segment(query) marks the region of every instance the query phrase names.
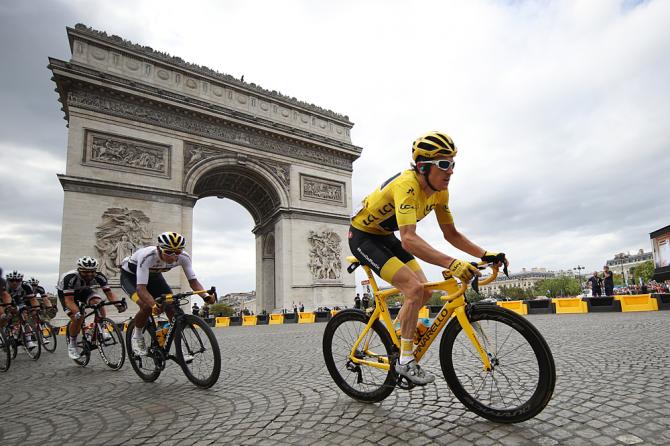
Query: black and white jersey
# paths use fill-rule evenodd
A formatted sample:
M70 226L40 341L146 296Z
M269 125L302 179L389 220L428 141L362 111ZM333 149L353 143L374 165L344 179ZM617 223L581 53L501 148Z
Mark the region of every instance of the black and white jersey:
M11 286L7 288L7 291L10 295L15 305L23 305L28 303L27 301L35 297L31 286L23 281L16 289L12 289Z
M192 280L196 278L192 265L191 257L186 251L182 251L176 258L176 262L168 263L160 258L157 246L149 246L136 251L129 257L124 260L122 267L125 271L136 274L137 278L136 284L140 285L144 285L148 284L149 274L155 274L168 271L176 267L181 266L188 280Z
M57 286L57 290L61 291L64 296L75 296L84 290L93 290L100 289L106 293L112 289L108 286L108 279L104 274L98 271L93 278L89 281L84 280L79 274L77 270L73 270L65 273L61 278Z

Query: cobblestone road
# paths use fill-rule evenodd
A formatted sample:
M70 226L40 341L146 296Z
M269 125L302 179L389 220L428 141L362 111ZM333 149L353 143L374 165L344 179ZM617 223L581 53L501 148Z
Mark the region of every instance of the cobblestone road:
M443 379L426 388L395 392L382 403L369 405L349 400L331 381L322 359L321 338L325 324L217 328L215 332L222 348L223 368L219 382L210 390L199 390L189 383L178 366L172 362L155 383L142 383L127 363L117 372L107 369L95 352L86 368L77 367L67 359L63 336L55 354L46 353L34 364L22 350L8 373L1 374L0 401L4 411L0 421L0 445L85 444L89 445L140 444L187 445L224 444L322 444L326 445L393 444L559 445L670 444L670 312L641 313L596 313L579 315L532 315L528 317L548 339L556 360L558 380L553 399L537 418L517 425L497 425L466 411L451 393ZM436 344L428 357L432 371L439 373Z

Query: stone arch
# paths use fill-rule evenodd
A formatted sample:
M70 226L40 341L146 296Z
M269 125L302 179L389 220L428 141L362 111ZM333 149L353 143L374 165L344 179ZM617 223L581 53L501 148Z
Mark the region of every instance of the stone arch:
M254 162L247 162L241 163L236 159L223 156L202 161L196 165L187 173L184 183L184 192L199 198L214 196L230 199L237 202L250 212L257 228L268 223L278 210L288 207L288 197L285 189L264 166Z

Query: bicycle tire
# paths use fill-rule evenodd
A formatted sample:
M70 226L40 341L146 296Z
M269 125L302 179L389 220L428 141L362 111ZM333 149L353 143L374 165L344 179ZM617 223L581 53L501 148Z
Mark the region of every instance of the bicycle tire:
M18 351L18 341L11 332L8 336L7 341L9 345L8 347L10 351L10 355L12 360L13 360L17 357Z
M493 371L484 372L480 356L456 319L452 319L446 328L440 343L440 362L445 379L457 399L467 408L481 417L500 423L516 423L528 420L541 412L551 399L556 381L556 373L554 361L550 348L538 330L525 318L507 309L489 305L469 307L469 319L482 346L486 350L493 365ZM512 392L505 399L504 393L511 388ZM479 392L486 393L488 387L488 396Z
M11 361L11 355L9 343L6 338L4 333L0 330L0 372L5 372L10 369Z
M115 323L110 319L106 318L102 318L96 326L96 337L98 350L102 360L107 366L113 370L117 370L121 369L125 361L126 355L125 342L123 334ZM104 340L103 332L98 328L102 326L102 330L110 334L111 338L108 340ZM120 351L115 354L114 346Z
M21 329L20 333L22 345L23 345L28 355L28 357L34 361L38 360L41 354L41 346L42 342L39 327L35 323L31 322L27 322L21 325ZM26 342L26 325L30 326L34 338L35 347L29 349Z
M393 356L398 353L389 334L382 322L378 320L374 322L364 341L368 344L367 352L357 350L357 357L371 359L376 358L381 362L385 360L390 362L391 368L387 370L353 364L348 359L352 348L358 338L369 321L369 316L358 310L344 310L337 313L328 323L324 331L323 342L323 352L326 366L334 382L345 394L358 401L370 403L382 401L392 393L396 385L397 376L393 368ZM368 354L375 348L380 354Z
M153 357L149 356L143 356L137 355L133 352L131 339L135 326L134 318L127 326L126 337L126 349L128 358L135 373L145 382L153 382L161 375L161 368ZM151 335L149 334L147 329L152 321L148 321L143 331L145 338L149 337L149 343L151 346Z
M210 326L202 319L193 315L185 315L175 332L175 341L176 355L186 377L195 385L202 388L211 388L218 380L221 369L221 356L218 342ZM207 360L205 353L211 352L213 356L210 364L206 364ZM185 360L184 353L194 358ZM204 365L203 374L199 372ZM205 343L205 339L209 344L209 348Z
M44 322L44 327L41 331L42 333L42 346L46 351L50 353L54 353L57 347L57 337L52 325L48 322Z
M81 347L80 356L78 359L72 359L73 362L82 367L86 367L90 360L90 351L87 347L86 342L83 338L85 336L84 332L85 328L83 326L80 331L82 338L78 343ZM71 321L66 324L66 343L69 347L70 341L69 328L71 323Z

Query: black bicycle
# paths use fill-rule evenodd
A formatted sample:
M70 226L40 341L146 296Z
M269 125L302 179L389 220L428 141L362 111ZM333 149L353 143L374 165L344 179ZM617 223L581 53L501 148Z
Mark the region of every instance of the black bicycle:
M162 295L155 299L158 305L162 305L163 309L170 308L175 312L172 320L163 322L158 320L151 314L146 325L142 330L145 342L148 347L148 356L136 355L132 349L132 339L135 323L134 319L127 325L126 340L131 365L140 378L147 382L154 382L166 367L167 360L173 360L179 364L187 378L195 385L202 388L208 388L214 385L219 378L221 367L221 359L219 345L212 330L205 321L195 315L185 314L180 305L188 303L188 296L205 292L215 296L215 287L208 290L194 291L170 295ZM169 353L174 340L175 346L175 355Z
M120 302L105 301L92 305L84 305L80 307L80 313L83 319L80 340L76 343L81 349L80 357L72 360L83 368L90 362L91 351L97 349L103 362L113 370L120 370L125 361L126 353L125 345L123 341L123 334L116 324L109 318L102 317L100 310L103 306L116 305ZM67 323L66 332L66 339L69 346L70 339L69 330L71 321ZM93 321L86 325L86 319L93 315ZM120 301L125 307L125 298ZM87 309L93 310L86 314Z
M0 372L4 372L8 370L11 364L11 356L9 343L5 335L5 329L0 330ZM12 305L10 304L0 303L0 312L4 313L6 307Z
M15 359L18 353L18 346L23 346L31 360L37 360L41 354L41 348L42 342L40 329L33 317L28 318L27 314L31 309L34 310L41 308L38 306L23 306L18 310L18 314L5 326L4 333L6 345L12 360ZM3 304L3 306L9 306L14 304ZM29 343L34 344L29 347Z

